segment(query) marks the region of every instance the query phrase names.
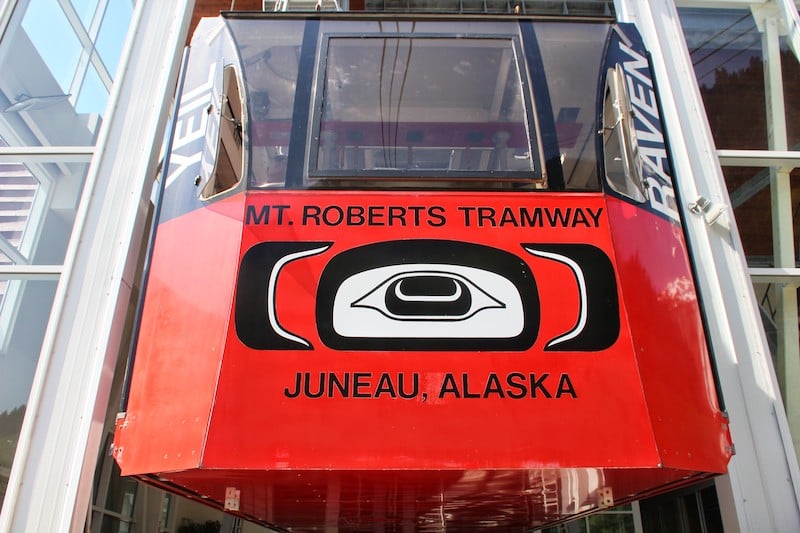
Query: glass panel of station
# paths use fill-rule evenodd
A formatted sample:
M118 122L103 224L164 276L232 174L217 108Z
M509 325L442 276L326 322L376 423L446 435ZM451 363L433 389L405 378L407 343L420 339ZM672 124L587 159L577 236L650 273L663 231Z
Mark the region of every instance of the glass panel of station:
M0 274L0 503L4 498L21 425L62 265L83 192L89 164L89 157L70 158L51 154L51 147L89 147L95 144L134 4L132 0L110 2L93 0L31 0L18 2L0 45L0 147L12 149L18 147L34 148L40 153L0 158L0 267L16 269L14 275Z
M81 96L86 72L90 65L99 66L106 81L104 93L108 94L110 87L110 75L104 65L99 61L89 33L70 3L57 0L32 0L20 3L0 46L0 66L4 74L0 83L0 112L2 120L0 134L10 146L85 146L94 144L101 120L97 113L76 113L75 104ZM65 10L70 10L73 17L68 17ZM122 41L124 32L116 38Z
M0 162L0 265L55 265L63 263L69 238L88 169L88 162L65 162L55 159L48 161L20 156L17 162Z
M91 533L131 533L134 529L134 522L133 515L139 484L131 478L125 478L121 477L119 468L110 453L102 453L95 472L93 495L94 500L90 522ZM108 451L111 445L112 438L109 434L103 450Z
M764 73L762 47L762 36L749 9L714 9L684 8L679 10L682 26L717 149L768 150ZM723 169L749 266L772 266L772 235L768 170L763 168L725 167ZM789 150L800 150L800 121L791 119L800 113L800 65L786 43L781 42L781 60L787 121ZM792 172L793 212L797 212L800 200L799 171ZM795 235L800 227L800 219L794 216Z
M133 2L128 0L109 3L114 8L106 9L99 27L95 41L96 48L104 65L112 75L116 71L124 42L124 36L132 17L133 7Z
M682 8L679 15L717 149L768 150L764 64L761 34L750 9ZM774 267L772 212L770 193L770 173L767 168L731 167L722 168L749 267ZM788 150L800 150L800 121L792 119L800 114L800 64L782 37L780 48L784 103L786 109ZM768 340L774 358L777 333L775 322L776 304L775 287L771 284L757 284L755 288ZM799 235L800 219L797 215L800 205L800 168L791 172L793 235Z
M0 277L0 366L0 502L4 496L34 374L57 284L57 279L41 280L29 279L25 280Z
M616 508L603 511L587 516L576 519L560 525L542 530L542 533L634 533L636 530L634 513L631 505L625 505Z
M678 491L646 500L640 501L640 507L643 531L651 533L723 533L723 528L721 514L713 482L708 482L701 486L682 491Z

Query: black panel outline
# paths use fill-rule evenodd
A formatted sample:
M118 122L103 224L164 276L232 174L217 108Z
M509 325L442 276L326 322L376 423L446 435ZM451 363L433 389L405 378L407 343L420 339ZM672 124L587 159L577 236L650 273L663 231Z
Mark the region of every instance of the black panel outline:
M528 253L566 265L574 276L581 300L575 327L549 340L544 347L544 352L592 352L601 351L611 347L618 340L620 329L620 310L618 290L613 263L606 253L598 247L587 244L553 244L523 243L522 246Z
M239 340L248 347L261 350L312 350L313 346L308 340L284 329L277 318L277 300L276 289L277 281L284 266L290 262L322 253L329 249L332 243L328 242L262 242L251 247L243 256L238 277L234 316L235 329Z

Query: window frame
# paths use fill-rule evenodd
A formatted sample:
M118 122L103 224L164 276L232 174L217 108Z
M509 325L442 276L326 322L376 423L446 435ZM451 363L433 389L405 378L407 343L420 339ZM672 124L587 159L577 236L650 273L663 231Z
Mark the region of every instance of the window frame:
M648 199L646 184L643 178L642 163L638 149L638 142L634 122L635 118L625 84L625 78L620 64L608 69L603 93L602 110L602 142L603 152L602 156L603 172L608 187L614 192L638 203L645 203ZM609 170L609 158L613 155L609 149L609 143L615 137L619 144L619 154L621 161L623 183L616 179ZM612 116L608 117L607 108L610 100Z
M240 188L248 171L246 164L250 149L246 126L248 122L246 95L239 70L235 64L227 64L222 67L222 84L220 98L215 98L213 104L217 104L216 144L214 148L214 165L208 179L201 192L200 198L204 201L210 201L225 195ZM237 145L233 151L228 149L231 142ZM230 94L235 91L235 98L231 101ZM237 161L232 160L231 155L237 155ZM226 115L230 112L231 116Z
M287 187L335 189L402 188L426 189L433 188L453 188L467 190L490 190L503 185L536 189L547 189L547 180L539 122L536 112L535 100L520 36L513 34L467 32L463 33L421 33L401 32L391 33L369 32L326 32L320 36L314 86L311 92L310 116L304 164L305 172L301 183L290 183L287 175ZM322 141L320 133L326 95L329 45L332 39L383 39L387 38L408 39L438 39L451 41L474 40L488 40L510 42L511 62L518 75L528 147L533 160L533 171L484 170L459 170L435 169L427 170L387 169L318 170L318 157Z

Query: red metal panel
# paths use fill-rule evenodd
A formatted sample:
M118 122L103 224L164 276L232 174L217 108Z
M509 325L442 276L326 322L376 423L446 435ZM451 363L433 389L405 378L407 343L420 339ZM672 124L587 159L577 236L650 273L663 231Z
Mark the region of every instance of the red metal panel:
M608 219L613 229L613 241L622 292L630 322L630 327L654 433L664 465L679 468L724 472L731 451L726 419L719 409L695 286L682 230L675 222L609 196L607 202Z
M252 194L248 203L260 215L264 206L284 205L282 224L275 215L247 225L243 238L242 253L261 242L306 241L332 243L327 251L287 265L277 282L277 316L283 328L311 342L313 349L271 351L248 348L238 339L231 319L216 402L203 464L211 468L516 468L553 465L634 467L655 466L665 462L657 453L625 314L621 313L618 338L609 349L593 351L545 352L544 345L572 327L580 314L574 274L562 264L526 253L524 244L571 243L591 244L611 255L610 232L601 195L556 196L552 195L418 194L411 198L404 194L293 193ZM525 351L491 350L339 350L326 348L314 324L318 280L327 263L342 251L376 242L446 238L509 251L529 264L540 295L541 324L532 348ZM320 375L326 383L331 374L365 386L350 388L349 397L326 386L320 399L301 393L292 399L299 378L313 396L318 390ZM405 208L406 218L387 229L389 207ZM691 363L672 357L671 368L679 373ZM398 397L401 375L407 392L416 392L409 400ZM373 206L373 226L359 214ZM689 440L694 436L677 426L670 430ZM542 214L531 223L523 222L526 212ZM528 390L510 385L509 380L528 385ZM347 208L351 205L351 224L347 224ZM418 390L409 384L418 379Z
M330 493L333 478L340 492L367 486L398 506L398 485L414 494L413 522L445 504L424 509L425 498L447 493L450 525L479 519L468 508L501 524L540 524L595 508L600 488L609 487L617 503L724 470L730 453L727 428L717 406L689 266L679 229L668 221L599 194L379 193L267 191L236 196L161 225L128 413L117 433L118 460L124 474L158 474L158 482L220 506L227 486L241 490L240 514L266 522L303 526L350 513L365 496ZM453 300L441 287L442 279L470 293L470 302ZM530 479L549 481L555 500L549 501ZM321 504L319 521L307 514L312 501ZM428 311L416 315L412 301ZM522 509L536 509L532 519Z
M151 472L195 467L199 464L215 394L238 263L244 196L238 195L160 225L148 286L127 414L120 422L115 442L117 460L123 472Z

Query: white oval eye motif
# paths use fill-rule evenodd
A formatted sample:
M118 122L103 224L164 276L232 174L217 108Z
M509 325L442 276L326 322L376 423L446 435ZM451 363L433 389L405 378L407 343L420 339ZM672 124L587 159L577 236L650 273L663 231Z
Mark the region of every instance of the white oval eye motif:
M488 294L469 279L457 274L438 271L414 271L397 274L387 279L364 296L352 303L352 307L361 307L373 309L392 319L399 320L438 321L455 321L464 320L486 309L506 307L502 302Z
M383 266L356 273L343 280L336 292L333 303L333 328L340 336L362 338L510 338L520 334L524 326L524 315L521 296L513 283L500 274L483 269L461 265L416 263Z

